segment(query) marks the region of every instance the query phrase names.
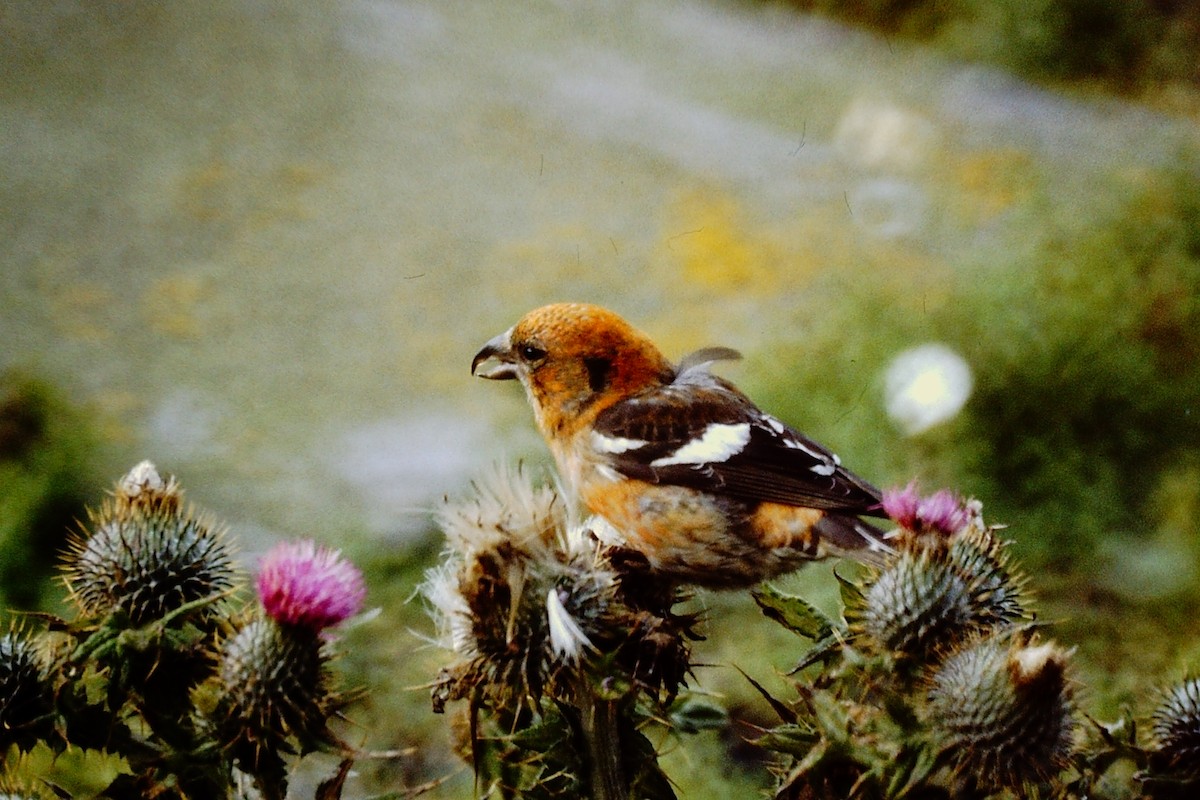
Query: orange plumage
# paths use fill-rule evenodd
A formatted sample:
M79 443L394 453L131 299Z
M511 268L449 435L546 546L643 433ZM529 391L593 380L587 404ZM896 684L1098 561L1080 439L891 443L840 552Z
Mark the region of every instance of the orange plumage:
M859 515L881 516L879 491L842 467L836 455L759 409L733 385L708 371L712 361L739 357L725 347L701 350L673 366L646 336L610 310L589 304L561 303L535 309L483 347L473 360L472 373L482 378L519 380L525 388L538 426L553 455L565 485L589 511L604 518L624 545L643 553L656 573L679 581L717 587L749 585L829 554L849 555L864 561L878 561L885 548L878 530L858 519Z

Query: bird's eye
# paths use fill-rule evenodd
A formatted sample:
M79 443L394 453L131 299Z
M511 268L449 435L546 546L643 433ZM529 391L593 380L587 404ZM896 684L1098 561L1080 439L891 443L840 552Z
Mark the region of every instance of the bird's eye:
M523 344L518 347L518 354L525 362L534 362L542 360L546 355L546 351L543 349L531 344Z

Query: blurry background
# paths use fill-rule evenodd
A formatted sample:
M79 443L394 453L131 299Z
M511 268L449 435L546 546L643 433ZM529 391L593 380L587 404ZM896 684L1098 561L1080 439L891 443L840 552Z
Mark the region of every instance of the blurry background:
M353 736L371 748L412 748L400 760L362 765L355 792L412 786L458 770L445 721L429 714L426 689L442 658L414 635L428 626L412 591L440 546L428 512L499 458L549 465L518 388L471 380L468 365L478 346L534 306L565 298L608 304L652 335L672 357L711 343L740 348L746 360L721 368L765 407L838 451L848 467L884 486L918 479L980 497L989 521L1005 522L1057 639L1077 647L1093 714L1108 715L1200 664L1200 160L1200 4L1178 0L1042 0L1038 2L503 2L9 2L0 7L0 536L6 606L54 606L53 561L64 530L128 468L145 457L179 478L192 500L227 521L249 564L275 538L305 536L341 546L367 569L381 617L352 634L347 680L372 687ZM700 601L719 611L696 679L749 723L769 719L731 663L770 683L802 650L740 595L706 595ZM682 796L741 796L770 779L735 733L664 741ZM784 583L833 604L830 565L814 566ZM433 796L468 797L471 779L460 771Z

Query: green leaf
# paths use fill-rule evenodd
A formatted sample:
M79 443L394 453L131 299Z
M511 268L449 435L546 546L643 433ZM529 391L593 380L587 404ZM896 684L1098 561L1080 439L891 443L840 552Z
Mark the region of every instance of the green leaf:
M784 594L769 584L765 584L751 592L753 597L768 618L773 619L800 636L816 641L826 637L833 631L834 623L828 616L807 601L798 596Z
M816 731L809 726L801 724L784 724L770 730L752 741L754 745L770 751L788 754L800 758L805 757L820 738Z
M844 608L853 608L860 605L864 595L862 587L858 584L841 576L835 568L834 573L834 577L838 581L840 594Z
M697 733L704 730L723 730L729 725L729 717L727 711L722 707L705 699L693 698L687 698L670 715L670 719L676 729L681 732L691 734Z
M826 739L832 743L844 744L851 740L851 725L849 711L836 696L828 691L820 689L811 689L803 692L803 696L812 713L815 723Z

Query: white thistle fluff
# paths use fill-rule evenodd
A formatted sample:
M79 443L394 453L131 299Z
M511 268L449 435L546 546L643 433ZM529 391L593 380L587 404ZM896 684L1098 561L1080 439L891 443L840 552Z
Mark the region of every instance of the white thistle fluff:
M491 550L502 544L514 545L523 550L535 549L550 544L558 533L566 527L567 512L554 489L547 486L534 487L524 476L520 467L496 465L491 471L472 483L475 492L467 499L454 502L446 501L438 511L437 521L451 548L461 554Z
M418 591L429 604L429 614L435 625L436 633L432 643L464 657L474 656L475 651L470 609L460 590L459 573L460 563L456 560L449 560L429 570Z
M596 650L591 641L575 619L564 606L558 588L552 586L546 594L546 607L551 651L561 659L569 663L577 661L584 649Z

